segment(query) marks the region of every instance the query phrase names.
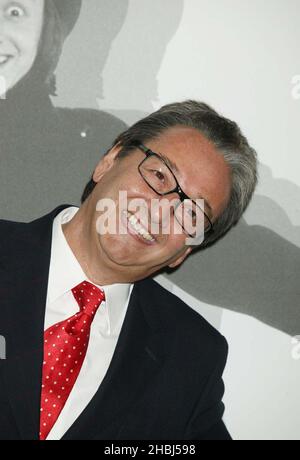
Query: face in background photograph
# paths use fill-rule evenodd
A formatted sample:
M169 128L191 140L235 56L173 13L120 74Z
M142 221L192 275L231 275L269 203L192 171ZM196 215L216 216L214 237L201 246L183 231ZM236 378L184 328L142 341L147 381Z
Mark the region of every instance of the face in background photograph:
M4 0L0 0L0 76L4 79L6 91L13 88L30 70L32 67L38 52L39 44L43 26L44 6L44 0L20 0L17 2Z
M174 268L180 265L191 252L192 248L186 245L187 236L179 226L172 214L171 221L171 232L163 234L164 216L158 211L151 212L151 200L159 197L146 183L137 169L146 156L137 149L124 158L117 158L122 146L115 146L97 165L93 178L97 185L90 197L82 207L80 213L68 224L64 226L65 234L75 249L76 254L89 278L98 284L102 284L103 271L112 273L117 282L130 282L150 276L162 268L167 266ZM193 199L202 198L211 208L210 217L214 222L228 204L231 186L230 170L223 157L207 139L197 130L187 127L168 128L158 139L149 140L147 145L152 151L163 153L176 167L176 176L181 186ZM100 235L97 231L97 220L100 214L96 211L99 200L110 199L115 203L116 214L119 214L119 191L127 192L128 201L139 199L144 200L149 206L149 224L141 221L141 225L151 234L150 223L159 223L159 234L153 235L154 241L150 243L140 236L130 222L129 215L120 224L129 231L121 235L118 228L116 233ZM169 200L177 198L176 193L164 197ZM186 151L191 161L186 162Z

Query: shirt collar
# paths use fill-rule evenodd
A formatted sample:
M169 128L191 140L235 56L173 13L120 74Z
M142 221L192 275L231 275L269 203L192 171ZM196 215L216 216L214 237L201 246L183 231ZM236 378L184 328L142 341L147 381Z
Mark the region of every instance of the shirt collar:
M55 217L53 224L53 230L51 254L48 289L47 302L51 303L56 301L60 297L85 280L90 281L86 276L70 247L67 242L62 229L62 225L70 221L80 209L76 207L71 207L64 210ZM125 315L129 299L133 288L133 284L115 284L102 287L98 285L99 288L104 290L105 296L105 310L107 310L109 322L109 334L113 334L122 323Z

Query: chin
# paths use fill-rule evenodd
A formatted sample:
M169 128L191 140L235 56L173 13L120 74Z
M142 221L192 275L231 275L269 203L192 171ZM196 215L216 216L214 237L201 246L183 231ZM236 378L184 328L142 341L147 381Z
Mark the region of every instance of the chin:
M126 242L125 238L119 235L113 235L115 236L107 235L99 237L99 243L101 248L101 252L107 256L105 257L114 263L120 265L131 265L137 259L133 257L133 253L132 248L128 245L128 241Z

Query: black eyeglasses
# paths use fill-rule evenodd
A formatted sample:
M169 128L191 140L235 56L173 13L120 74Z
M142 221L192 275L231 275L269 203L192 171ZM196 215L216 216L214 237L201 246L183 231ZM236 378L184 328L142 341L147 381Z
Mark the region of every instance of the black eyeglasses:
M173 172L162 157L140 143L133 144L147 156L139 165L138 168L140 174L149 187L156 193L161 196L165 196L174 193L178 194L180 201L174 212L175 217L185 233L192 238L200 234L196 231L202 228L202 235L204 230L205 237L209 233L213 231L213 225L210 219L203 209L193 200L186 195L181 188Z

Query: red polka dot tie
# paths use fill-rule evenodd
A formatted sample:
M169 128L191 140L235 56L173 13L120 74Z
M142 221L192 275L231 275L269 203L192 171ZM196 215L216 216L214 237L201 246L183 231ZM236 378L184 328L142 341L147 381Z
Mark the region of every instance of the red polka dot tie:
M86 353L88 345L91 325L96 312L102 302L106 298L104 292L97 287L87 281L85 281L71 290L80 308L80 312L69 318L48 328L44 333L44 355L41 398L40 419L40 440L45 440L51 430L64 406L75 383L83 363Z

